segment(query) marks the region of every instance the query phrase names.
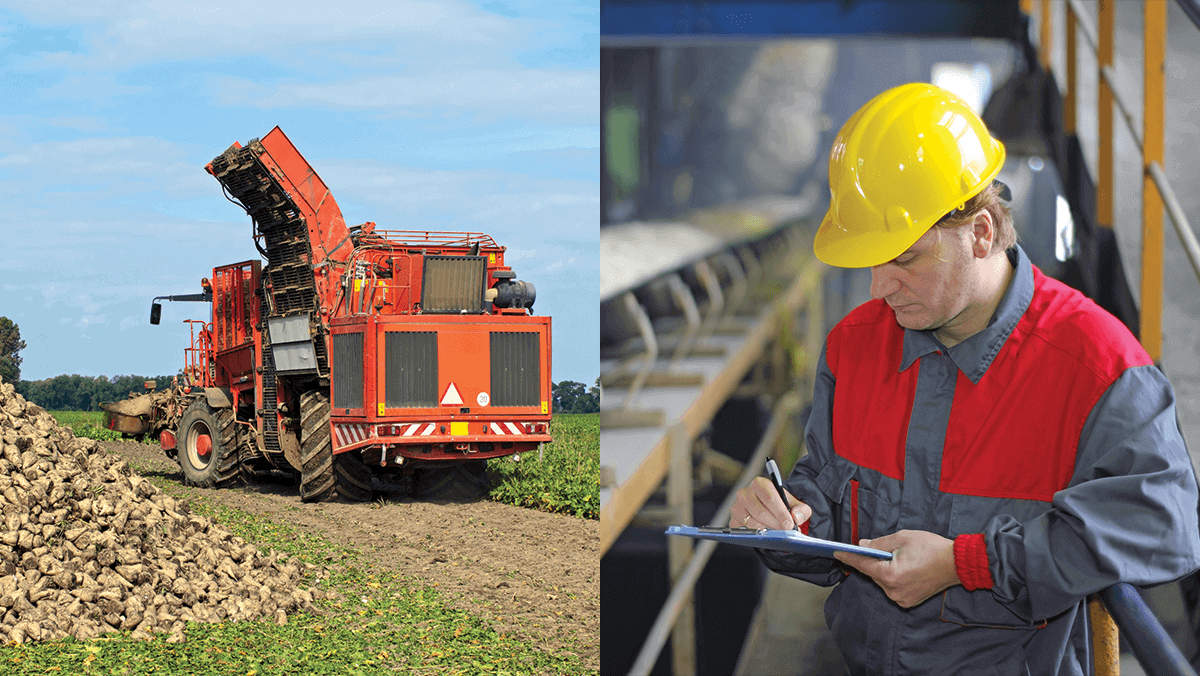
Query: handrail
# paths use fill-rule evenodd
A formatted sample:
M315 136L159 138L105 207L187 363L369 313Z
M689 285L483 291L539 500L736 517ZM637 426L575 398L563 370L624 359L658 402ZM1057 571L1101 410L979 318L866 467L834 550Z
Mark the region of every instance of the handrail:
M1089 43L1092 52L1098 52L1099 48L1096 28L1091 24L1091 20L1084 9L1081 0L1067 0L1070 11L1074 13L1076 25L1084 34Z
M655 664L673 626L718 543L710 540L705 540L697 545L684 570L672 588L629 672L629 676L647 676ZM772 414L771 421L751 458L747 461L743 472L708 524L714 527L727 525L732 506L739 490L749 484L760 472L758 468L764 464L768 454L775 445L786 424L791 423L792 415L799 408L800 398L793 391L780 398Z
M1168 215L1184 247L1185 252L1199 280L1200 278L1200 245L1159 163L1153 161L1148 167L1149 174L1162 195Z
M1200 28L1200 0L1177 0L1177 3L1188 17L1199 30Z
M1077 89L1075 79L1075 30L1083 33L1096 60L1098 73L1097 102L1099 148L1096 205L1098 219L1103 227L1113 227L1113 135L1112 104L1118 109L1142 155L1142 239L1140 305L1141 309L1140 340L1151 358L1160 363L1162 355L1163 257L1162 211L1166 210L1192 266L1200 281L1200 246L1163 170L1165 132L1164 119L1167 17L1164 3L1147 0L1143 3L1143 113L1140 128L1117 87L1113 58L1115 11L1114 0L1099 0L1099 32L1079 0L1067 0L1066 24L1067 36L1066 70L1067 82L1063 112L1064 132L1074 134ZM1196 674L1132 586L1121 583L1099 593L1102 604L1093 604L1095 641L1108 632L1112 645L1096 645L1096 670L1116 673L1115 646L1114 621L1131 645L1140 664L1156 674ZM1195 0L1177 0L1186 14L1200 29L1200 3ZM1044 23L1049 0L1041 0ZM1047 37L1053 33L1043 24L1039 33Z
M1127 583L1119 583L1100 592L1099 596L1114 619L1123 637L1127 640L1140 664L1158 676L1196 676L1196 673L1134 587Z
M1126 123L1135 143L1140 151L1144 151L1144 141L1142 132L1137 127L1132 114L1127 107L1124 100L1117 86L1116 81L1115 71L1111 65L1107 65L1100 69L1100 75L1107 82L1112 94L1113 100Z

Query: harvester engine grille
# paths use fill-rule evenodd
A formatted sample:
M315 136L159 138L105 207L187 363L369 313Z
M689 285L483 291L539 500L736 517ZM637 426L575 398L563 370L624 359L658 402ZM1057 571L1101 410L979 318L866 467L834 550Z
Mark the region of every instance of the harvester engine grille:
M424 261L424 269L422 285L422 309L426 312L466 312L477 313L483 311L483 294L485 286L486 260L483 256L425 256Z
M438 344L436 332L405 332L385 332L385 405L392 408L438 407Z
M496 406L538 406L540 401L540 349L539 334L535 332L492 332L490 336L491 382L491 405Z
M363 333L348 333L346 334L334 334L332 338L333 358L332 380L333 388L333 408L358 409L363 407Z
M213 160L212 169L215 176L235 199L241 202L254 221L258 233L263 237L268 264L263 273L264 288L269 294L266 317L278 317L317 311L316 292L307 224L292 199L266 169L258 156L264 151L261 143L254 139L244 148L232 148ZM319 373L327 373L327 357L323 338L313 341L316 349Z

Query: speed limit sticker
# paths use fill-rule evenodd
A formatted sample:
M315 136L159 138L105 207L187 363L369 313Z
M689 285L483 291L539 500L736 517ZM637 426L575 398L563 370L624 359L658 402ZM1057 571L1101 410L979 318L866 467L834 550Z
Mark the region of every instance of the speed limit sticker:
M479 406L486 406L489 404L490 400L489 396L487 392L480 392L477 396L477 402Z

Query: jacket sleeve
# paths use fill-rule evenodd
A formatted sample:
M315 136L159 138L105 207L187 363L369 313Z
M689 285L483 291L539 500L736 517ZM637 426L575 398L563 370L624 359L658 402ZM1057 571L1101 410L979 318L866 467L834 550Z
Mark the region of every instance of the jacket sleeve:
M1011 516L997 516L990 521L982 534L960 535L954 545L961 580L967 590L990 588L998 601L1024 620L1035 621L1054 616L1078 603L1081 598L1119 582L1150 586L1177 579L1200 567L1200 533L1197 483L1193 467L1176 421L1173 389L1155 366L1141 366L1126 370L1100 398L1085 422L1077 452L1075 471L1067 488L1054 494L1050 510L1022 524Z
M826 353L824 347L819 359L812 408L805 430L806 455L799 460L784 483L788 491L812 508L812 515L808 522L808 535L824 539L835 539L836 514L840 514L840 506L834 503L817 487L816 478L832 457L832 413L835 379L826 362ZM775 551L757 550L768 568L776 572L823 586L830 586L843 579L844 575L837 560Z

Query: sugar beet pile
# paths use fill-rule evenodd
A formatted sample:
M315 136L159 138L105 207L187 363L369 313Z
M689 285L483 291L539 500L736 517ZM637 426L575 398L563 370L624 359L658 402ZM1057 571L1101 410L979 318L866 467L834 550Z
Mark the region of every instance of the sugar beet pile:
M132 630L134 637L147 638L151 632L169 632L168 642L183 642L185 621L250 620L264 615L284 624L288 612L309 607L318 590L299 588L300 566L266 555L205 517L189 512L188 505L165 494L147 480L132 472L123 458L106 453L94 440L74 437L70 429L60 428L49 413L15 393L12 384L0 383L0 643L58 639L68 635L83 639L118 630Z

